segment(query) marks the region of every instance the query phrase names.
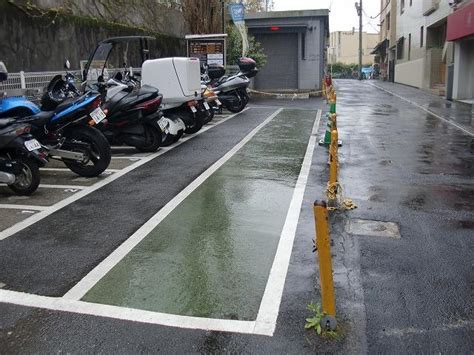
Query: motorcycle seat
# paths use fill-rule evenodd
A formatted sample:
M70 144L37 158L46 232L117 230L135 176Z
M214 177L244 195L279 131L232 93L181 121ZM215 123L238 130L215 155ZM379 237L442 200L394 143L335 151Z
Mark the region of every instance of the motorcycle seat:
M60 112L64 110L70 106L75 102L78 101L78 98L68 98L62 102L55 108L54 112Z
M3 118L5 119L0 119L0 128L3 128L8 126L14 123L15 121L16 123L16 120L12 118Z
M41 111L39 113L29 117L25 120L30 122L36 126L43 126L47 124L54 114L54 111Z
M138 91L137 95L139 96L143 95L152 94L156 94L156 97L159 91L158 89L152 86L148 85L143 85Z

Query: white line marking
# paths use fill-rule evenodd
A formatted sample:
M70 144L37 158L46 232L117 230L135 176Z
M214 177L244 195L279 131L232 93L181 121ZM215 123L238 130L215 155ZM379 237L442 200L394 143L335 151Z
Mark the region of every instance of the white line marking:
M414 102L384 88L372 83L368 83L368 84L384 91L405 101L415 106L429 114L436 117L457 128L467 134L474 137L474 133L466 129L454 122L431 111L415 102Z
M67 172L71 172L72 174L72 171L67 168L51 168L43 167L45 168L40 168L40 171L50 171ZM110 172L118 172L121 170L119 169L107 169L106 168L105 173Z
M296 185L280 240L275 258L256 321L246 321L204 318L169 314L115 306L85 302L75 299L68 299L68 296L79 297L83 290L74 295L72 291L76 289L77 285L61 298L48 297L0 289L0 302L32 307L132 321L153 324L191 329L198 329L273 336L275 328L284 285L303 197L311 164L314 148L316 144L316 135L321 116L321 110L318 111L299 176ZM87 278L108 259L120 249L131 250L134 246L129 242L141 229L142 239L154 228L150 222L155 219L155 226L194 190L207 179L206 174L212 175L226 161L218 161L179 194L175 198L181 197L173 203L174 207L169 206L174 199L162 209L81 281L80 284ZM248 136L239 143L240 147L233 153L229 152L227 160L252 138ZM280 109L253 130L260 129L282 110ZM261 316L263 311L270 312L266 317ZM270 282L275 282L275 287L269 287ZM189 188L189 193L185 196L184 191ZM162 211L168 207L168 212ZM213 172L208 170L214 167ZM115 260L116 265L120 260ZM110 269L114 266L108 265ZM136 240L135 245L140 241Z
M40 183L39 188L61 189L71 189L80 190L90 187L88 186L74 185L70 185L52 184L41 184ZM0 184L1 187L6 187L9 185L4 184Z
M39 187L41 188L60 189L67 189L82 190L87 188L90 186L72 185L65 185L47 184L40 184Z
M116 265L139 243L170 213L186 198L244 146L253 137L267 124L283 110L280 108L262 122L229 151L212 165L172 199L150 219L144 224L132 235L92 270L62 297L68 299L79 300L101 279Z
M318 110L313 127L300 172L290 204L286 219L281 234L279 243L258 313L256 321L255 334L263 334L274 333L279 312L280 304L282 297L288 268L291 256L302 204L306 186L311 167L313 153L317 142L317 134L320 122L322 111Z
M11 209L28 210L43 211L49 207L47 206L42 206L26 205L6 204L0 204L0 209Z
M136 161L144 158L147 156L122 156L116 155L118 156L112 156L111 159L114 160L129 160Z
M199 329L217 331L222 331L252 334L255 326L255 321L249 321L229 320L182 316L114 306L90 303L81 301L28 294L19 292L0 289L0 302L30 307L75 313L145 323L192 329Z
M0 240L3 240L20 231L45 218L55 212L72 203L97 190L126 174L130 172L172 149L216 126L227 121L240 114L248 110L249 107L238 113L228 116L227 118L220 121L211 127L205 127L195 134L185 136L171 146L169 147L163 147L157 152L147 156L147 157L130 165L116 173L111 175L95 184L49 207L45 210L30 217L0 232Z

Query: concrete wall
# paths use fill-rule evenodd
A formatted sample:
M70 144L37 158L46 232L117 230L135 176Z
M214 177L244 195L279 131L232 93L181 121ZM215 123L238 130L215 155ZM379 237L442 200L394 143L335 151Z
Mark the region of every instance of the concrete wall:
M458 100L469 99L474 99L474 39L470 39L472 40L456 41L454 46L455 50L454 74L453 87L453 98Z
M173 1L153 0L79 0L28 0L32 5L44 9L60 9L68 12L76 16L104 19L109 22L117 23L140 28L176 37L183 37L187 32L187 27L181 12L173 5ZM13 0L14 3L22 4L26 2L25 0Z
M323 76L324 67L326 62L325 59L325 35L324 24L322 20L318 18L312 18L307 25L313 27L313 31L307 31L305 36L306 38L306 58L302 59L301 42L299 40L298 61L299 89L305 90L312 89L319 89Z
M184 39L149 31L135 26L113 23L104 19L100 20L85 16L79 16L68 14L52 14L39 17L29 16L23 9L0 0L0 59L5 62L10 72L25 71L37 71L62 70L64 59L69 58L73 69L79 69L81 60L86 60L99 41L105 38L114 36L137 35L149 34L157 37L152 46L152 57L176 55L185 55ZM54 4L56 0L47 0ZM176 17L175 22L181 21Z
M423 87L425 74L425 58L421 58L412 61L400 64L395 64L395 82L401 83L419 88Z

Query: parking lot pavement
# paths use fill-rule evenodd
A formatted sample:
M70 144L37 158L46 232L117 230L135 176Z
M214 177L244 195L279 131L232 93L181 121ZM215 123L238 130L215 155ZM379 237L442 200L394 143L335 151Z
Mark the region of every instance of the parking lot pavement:
M16 196L7 186L0 184L0 213L2 217L0 220L0 240L4 238L12 232L16 232L15 226L21 222L27 226L29 219L34 224L32 217L41 211L48 211L48 208L56 210L62 202L75 199L72 196L79 192L86 192L95 188L98 183L103 183L105 179L116 173L120 173L126 168L133 168L137 163L153 154L140 152L133 147L125 146L112 146L112 158L109 166L106 171L98 177L92 178L81 177L69 170L62 161L51 159L45 167L40 169L41 173L41 184L37 191L31 196ZM218 115L205 127L210 128L229 117L231 114L225 110L223 114Z

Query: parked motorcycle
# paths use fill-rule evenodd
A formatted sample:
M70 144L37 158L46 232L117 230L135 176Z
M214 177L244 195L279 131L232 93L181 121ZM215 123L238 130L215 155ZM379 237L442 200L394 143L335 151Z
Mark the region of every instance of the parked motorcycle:
M121 73L113 79L109 79L107 83L107 89L106 102L102 107L107 113L107 118L98 126L110 142L117 144L124 144L136 147L139 151L146 152L154 152L162 145L163 139L163 134L168 124L159 108L163 98L156 88L146 85L139 87L139 83L135 78L131 77L123 79Z
M142 84L158 87L163 94L163 98L161 110L166 118L172 121L177 125L184 126L184 130L179 130L176 136L172 136L168 137L164 145L176 141L181 137L183 133L192 134L197 132L201 129L209 115L209 111L206 107L201 96L200 71L199 59L195 58L186 58L172 57L145 61L142 66Z
M104 135L110 143L120 145L124 144L132 146L143 152L154 152L162 145L162 126L166 126L166 121L161 119L162 115L159 109L162 98L157 89L149 86L140 87L139 82L126 71L123 75L119 70L113 78L109 79L105 85L103 76L99 76L97 83L88 86L84 83L84 90L101 91L103 98L102 110L107 113L107 117L96 126ZM48 92L44 97L51 98L55 101L60 101L67 97L76 97L80 94L73 84L67 82L74 76L67 73L66 80L59 81L55 84L51 83L48 87Z
M259 70L256 67L256 63L252 58L242 57L237 62L240 70L237 74L230 76L225 76L225 68L220 65L210 65L207 69L207 78L205 78L204 83L213 89L224 106L230 111L234 113L240 112L245 108L249 101L249 96L247 92L247 89L250 84L249 78L255 77Z
M29 195L36 191L40 182L39 166L43 166L47 162L46 157L47 154L39 142L30 135L31 126L23 123L19 123L14 119L0 119L0 182L5 184L18 195ZM7 80L7 72L4 64L0 61L0 81Z
M55 106L54 110L42 111L38 106L24 98L4 98L0 104L0 118L17 117L20 121L32 125L31 134L48 150L49 158L62 160L70 170L81 176L88 177L94 177L99 175L108 168L111 158L111 153L109 144L103 134L94 126L102 121L106 116L100 107L101 101L101 94L96 92L89 92L81 96L66 99L59 104L53 101L43 102L42 106L49 105L50 109Z

